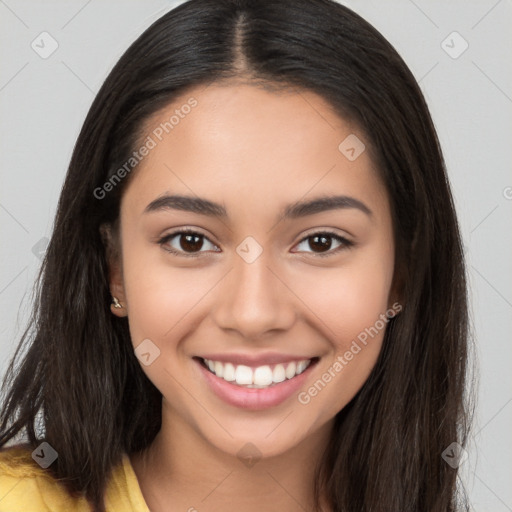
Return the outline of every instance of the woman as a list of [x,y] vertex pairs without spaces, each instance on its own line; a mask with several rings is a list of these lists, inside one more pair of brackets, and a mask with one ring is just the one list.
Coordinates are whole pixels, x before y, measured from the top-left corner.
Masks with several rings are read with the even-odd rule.
[[189,0],[158,19],[121,57],[96,97],[78,139],[59,202],[54,232],[43,264],[33,321],[24,338],[29,348],[18,369],[12,362],[4,384],[6,394],[0,418],[0,447],[26,430],[29,442],[1,452],[0,481],[8,493],[0,498],[0,510],[50,503],[53,510],[202,510],[437,511],[468,509],[456,489],[457,465],[446,463],[445,449],[455,457],[467,438],[468,414],[464,397],[467,350],[467,315],[465,273],[460,237],[442,155],[428,109],[413,76],[391,45],[371,26],[347,8],[329,0]]

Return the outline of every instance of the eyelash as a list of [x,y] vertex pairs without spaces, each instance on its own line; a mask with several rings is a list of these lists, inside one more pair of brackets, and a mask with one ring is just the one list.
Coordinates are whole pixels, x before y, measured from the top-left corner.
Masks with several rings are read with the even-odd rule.
[[[166,235],[158,240],[157,243],[165,250],[173,255],[187,257],[198,257],[201,255],[202,251],[195,253],[185,253],[169,247],[164,247],[164,245],[178,235],[189,234],[196,235],[204,238],[214,245],[205,235],[189,228],[184,228],[180,230]],[[324,253],[312,253],[319,257],[326,257],[331,256],[345,249],[351,248],[355,243],[331,231],[319,231],[308,235],[299,241],[298,245],[307,240],[319,235],[326,235],[333,238],[342,244],[334,250],[330,249]]]

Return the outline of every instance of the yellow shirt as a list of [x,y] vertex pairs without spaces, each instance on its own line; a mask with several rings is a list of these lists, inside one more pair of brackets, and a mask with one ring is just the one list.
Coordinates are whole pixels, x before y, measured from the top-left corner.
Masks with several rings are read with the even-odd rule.
[[[32,458],[32,449],[18,446],[0,448],[0,512],[90,512],[91,507],[84,497],[77,500],[70,497],[64,488],[41,467]],[[122,463],[115,467],[108,484],[105,496],[105,504],[107,512],[150,512],[145,502],[128,455],[124,453]]]

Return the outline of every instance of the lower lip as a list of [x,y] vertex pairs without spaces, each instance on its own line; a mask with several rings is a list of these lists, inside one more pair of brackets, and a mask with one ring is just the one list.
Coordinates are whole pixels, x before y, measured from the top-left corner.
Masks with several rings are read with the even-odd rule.
[[302,373],[290,379],[263,389],[241,387],[226,381],[218,377],[207,369],[199,360],[195,360],[211,390],[220,398],[231,405],[243,409],[260,410],[276,406],[283,402],[298,391],[304,383],[312,369],[319,360],[314,359]]

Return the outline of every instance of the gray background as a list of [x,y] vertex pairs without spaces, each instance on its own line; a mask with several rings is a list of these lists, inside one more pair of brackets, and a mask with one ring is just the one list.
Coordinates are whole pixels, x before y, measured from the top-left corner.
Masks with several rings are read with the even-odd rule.
[[[472,307],[472,319],[478,363],[479,385],[477,415],[467,459],[460,468],[475,511],[512,512],[511,460],[512,390],[511,382],[512,274],[510,266],[512,247],[512,176],[510,172],[512,135],[512,93],[511,54],[512,2],[506,0],[456,1],[398,0],[345,2],[382,32],[405,59],[426,95],[442,144],[452,184],[467,253]],[[74,143],[91,102],[110,69],[133,40],[159,16],[181,2],[152,1],[44,1],[0,0],[0,247],[0,372],[2,376],[27,318],[31,290],[45,244],[45,238],[50,236],[57,201]],[[45,60],[30,46],[44,30],[51,34],[60,46]],[[469,46],[460,56],[465,40]],[[462,38],[451,35],[456,30]]]

